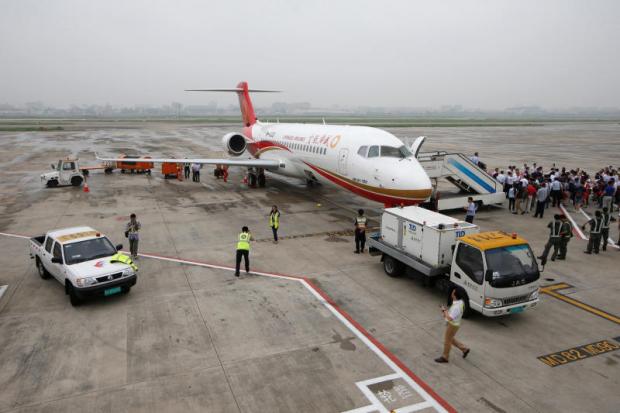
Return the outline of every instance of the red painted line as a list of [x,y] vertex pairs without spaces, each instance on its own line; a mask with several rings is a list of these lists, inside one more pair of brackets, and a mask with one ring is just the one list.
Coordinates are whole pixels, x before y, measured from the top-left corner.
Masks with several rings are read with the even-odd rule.
[[[268,274],[276,277],[293,278],[301,280],[305,282],[352,324],[391,360],[443,407],[450,412],[457,412],[454,408],[433,390],[430,386],[414,373],[394,354],[389,350],[377,339],[370,333],[366,329],[344,310],[324,291],[315,284],[306,276],[289,275],[263,271],[256,271],[258,272]],[[224,265],[211,263],[203,261],[170,257],[150,253],[140,255],[181,260],[201,264],[224,267],[234,271],[235,267]]]
[[389,350],[377,339],[371,334],[360,324],[354,319],[333,300],[328,294],[318,287],[310,280],[304,276],[304,279],[308,284],[343,316],[350,322],[392,361],[399,367],[412,379],[439,403],[443,407],[448,411],[455,413],[456,411],[449,403],[440,396],[424,381],[414,373],[394,354]]

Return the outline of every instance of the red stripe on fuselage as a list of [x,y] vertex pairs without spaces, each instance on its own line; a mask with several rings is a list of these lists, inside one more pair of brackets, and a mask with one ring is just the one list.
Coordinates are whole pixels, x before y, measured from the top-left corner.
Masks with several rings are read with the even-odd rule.
[[424,201],[422,200],[414,200],[390,196],[369,191],[357,186],[351,184],[332,175],[325,172],[321,169],[307,162],[304,162],[315,171],[332,182],[360,196],[374,201],[383,203],[386,205],[415,205]]
[[285,150],[291,152],[289,148],[281,144],[266,140],[259,141],[254,141],[248,144],[248,150],[252,155],[256,157],[257,155],[270,148],[274,149]]

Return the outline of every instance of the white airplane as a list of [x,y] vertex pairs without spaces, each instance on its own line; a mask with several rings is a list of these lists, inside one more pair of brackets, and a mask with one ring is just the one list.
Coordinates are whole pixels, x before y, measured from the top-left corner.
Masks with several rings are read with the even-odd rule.
[[[173,163],[183,162],[248,167],[249,186],[265,186],[265,171],[305,180],[310,184],[317,182],[345,189],[365,198],[383,203],[387,206],[419,204],[429,198],[432,191],[431,181],[415,157],[423,141],[422,137],[417,139],[409,150],[395,135],[373,127],[315,124],[261,123],[256,117],[250,97],[250,92],[271,92],[263,90],[249,90],[247,82],[240,82],[235,89],[194,89],[188,91],[203,91],[234,92],[238,94],[244,126],[241,132],[230,132],[222,138],[223,146],[231,156],[239,157],[248,151],[252,158],[242,159],[222,159],[136,158],[131,160],[136,162]],[[103,161],[122,161],[121,158],[97,158]]]

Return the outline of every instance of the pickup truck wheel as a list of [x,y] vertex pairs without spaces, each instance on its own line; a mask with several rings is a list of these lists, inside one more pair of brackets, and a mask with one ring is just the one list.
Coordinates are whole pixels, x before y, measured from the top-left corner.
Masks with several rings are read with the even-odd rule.
[[71,182],[72,186],[76,187],[81,185],[83,180],[82,178],[78,176],[75,176],[71,178]]
[[48,181],[46,185],[48,186],[46,187],[57,187],[58,185],[58,180],[54,179],[52,179]]
[[391,277],[399,277],[402,273],[404,269],[404,265],[397,260],[391,257],[386,255],[383,260],[384,270],[387,275]]
[[48,279],[50,278],[50,274],[45,268],[39,258],[37,258],[36,261],[36,265],[39,276],[43,279]]
[[81,304],[81,300],[80,299],[76,294],[72,285],[69,285],[68,288],[68,293],[70,298],[70,302],[73,307],[79,306]]

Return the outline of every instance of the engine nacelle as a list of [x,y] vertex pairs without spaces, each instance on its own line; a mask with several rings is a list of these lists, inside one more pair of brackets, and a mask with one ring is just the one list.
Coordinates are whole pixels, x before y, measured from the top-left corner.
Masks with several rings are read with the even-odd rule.
[[246,150],[247,144],[246,138],[242,134],[234,132],[232,132],[223,136],[222,141],[224,147],[231,156],[240,156]]

